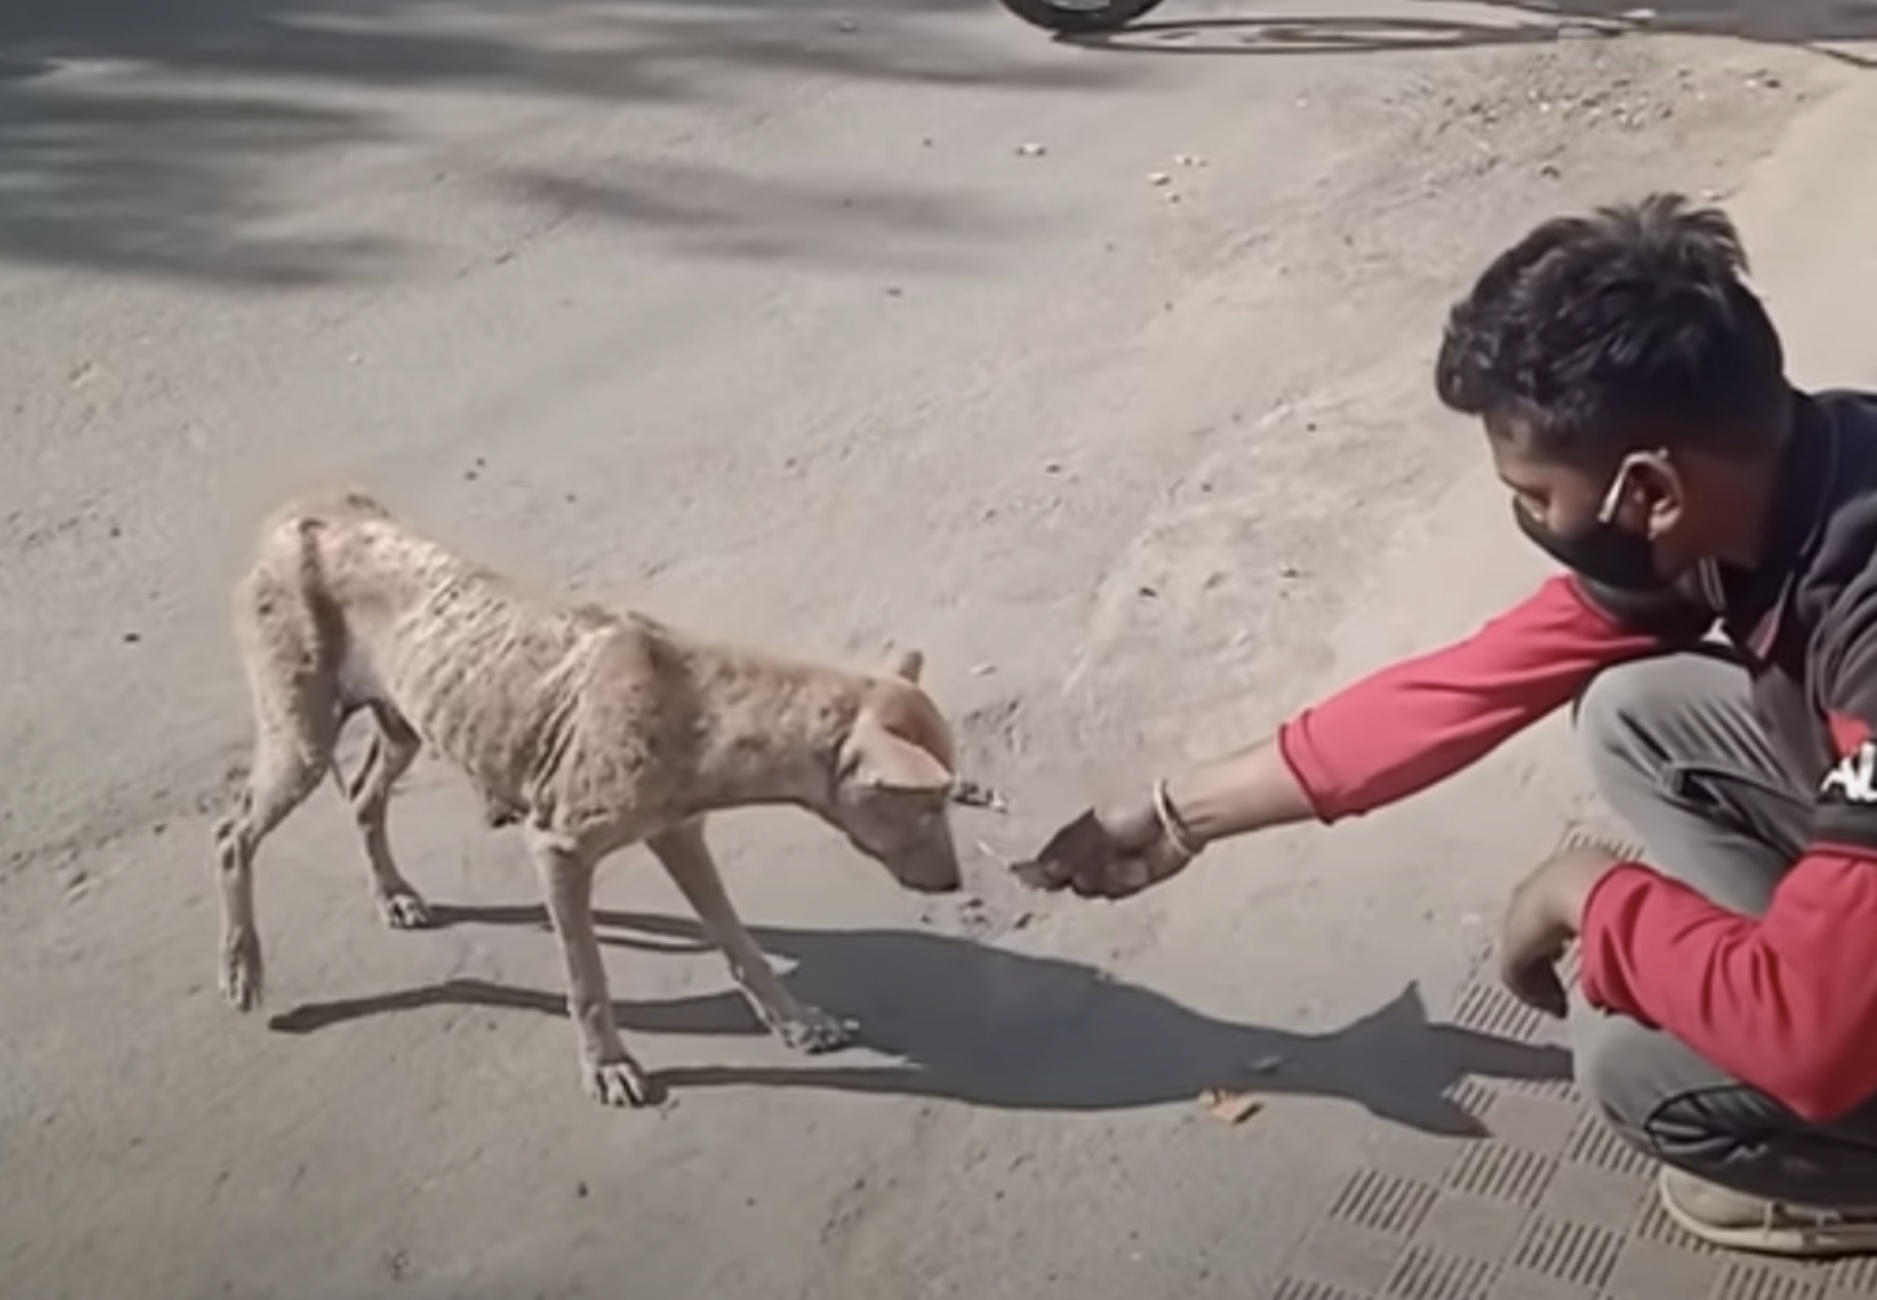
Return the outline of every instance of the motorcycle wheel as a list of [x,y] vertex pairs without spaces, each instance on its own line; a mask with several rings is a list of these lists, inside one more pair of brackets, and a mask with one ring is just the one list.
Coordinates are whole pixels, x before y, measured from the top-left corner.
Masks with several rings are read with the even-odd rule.
[[1058,34],[1079,35],[1112,31],[1122,27],[1158,7],[1162,0],[1001,0],[1005,7],[1016,16],[1029,24]]

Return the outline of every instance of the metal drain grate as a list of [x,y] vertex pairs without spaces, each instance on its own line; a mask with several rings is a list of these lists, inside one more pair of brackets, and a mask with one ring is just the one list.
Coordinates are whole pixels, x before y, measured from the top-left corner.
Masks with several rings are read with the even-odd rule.
[[1533,1216],[1510,1262],[1514,1266],[1550,1276],[1571,1285],[1593,1290],[1601,1290],[1613,1269],[1622,1244],[1622,1235],[1604,1229],[1540,1214]]
[[1533,1208],[1537,1205],[1547,1186],[1556,1162],[1542,1155],[1489,1140],[1483,1140],[1466,1146],[1448,1174],[1447,1186],[1455,1191]]
[[1293,1279],[1283,1281],[1273,1295],[1273,1300],[1366,1300],[1362,1293],[1331,1285],[1310,1281]]
[[1418,1228],[1437,1197],[1437,1190],[1421,1183],[1365,1169],[1353,1179],[1331,1205],[1329,1215],[1378,1231],[1411,1234]]

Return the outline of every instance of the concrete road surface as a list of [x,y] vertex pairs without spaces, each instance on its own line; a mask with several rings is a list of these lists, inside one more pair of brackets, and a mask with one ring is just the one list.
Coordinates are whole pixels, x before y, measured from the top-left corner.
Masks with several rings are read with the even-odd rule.
[[[1437,1026],[1515,874],[1590,810],[1562,734],[1535,734],[1441,795],[1344,831],[1289,833],[1226,849],[1161,894],[1112,908],[1024,897],[1002,872],[1094,789],[1256,735],[1311,695],[1393,655],[1463,631],[1542,572],[1507,530],[1473,430],[1438,412],[1427,375],[1444,308],[1493,250],[1544,214],[1663,186],[1726,199],[1740,214],[1808,378],[1870,379],[1867,158],[1872,107],[1858,51],[1877,6],[1436,4],[1426,0],[1171,0],[1148,28],[1099,46],[1066,46],[963,0],[13,0],[0,15],[0,548],[0,1294],[25,1300],[1008,1297],[1258,1296],[1282,1270],[1299,1228],[1381,1134],[1470,1132],[1454,1090],[1473,1074],[1555,1073],[1557,1059]],[[970,895],[919,900],[799,815],[729,817],[716,835],[740,908],[801,993],[864,1023],[867,1047],[809,1061],[760,1035],[649,857],[621,855],[602,882],[619,1019],[677,1100],[666,1115],[602,1111],[579,1092],[556,955],[518,842],[483,830],[453,775],[421,766],[393,818],[399,855],[451,923],[419,935],[379,927],[350,821],[324,793],[266,846],[258,885],[271,1003],[245,1019],[218,1001],[208,824],[246,758],[246,703],[226,626],[227,593],[263,512],[292,491],[358,483],[415,523],[534,582],[790,652],[869,663],[888,641],[922,647],[976,777],[1007,794],[1009,815],[963,814]],[[1194,1096],[1254,1071],[1268,1105],[1239,1128],[1205,1117]]]

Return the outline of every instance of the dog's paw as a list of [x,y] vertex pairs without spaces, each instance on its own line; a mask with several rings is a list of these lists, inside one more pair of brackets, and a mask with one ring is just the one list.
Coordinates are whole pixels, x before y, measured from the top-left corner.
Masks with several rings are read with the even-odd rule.
[[625,1060],[590,1064],[583,1067],[586,1093],[594,1100],[609,1107],[647,1108],[659,1106],[664,1100],[664,1094],[634,1061]]
[[850,1045],[856,1041],[859,1029],[857,1022],[839,1018],[818,1008],[807,1007],[796,1017],[779,1021],[776,1026],[776,1033],[785,1046],[795,1051],[811,1055],[831,1052]]
[[219,986],[225,1001],[239,1011],[248,1012],[260,1007],[263,999],[263,967],[258,937],[251,933],[226,942],[222,953]]
[[425,900],[413,890],[407,889],[377,896],[376,903],[381,917],[387,926],[395,930],[411,930],[428,928],[432,923],[431,912]]

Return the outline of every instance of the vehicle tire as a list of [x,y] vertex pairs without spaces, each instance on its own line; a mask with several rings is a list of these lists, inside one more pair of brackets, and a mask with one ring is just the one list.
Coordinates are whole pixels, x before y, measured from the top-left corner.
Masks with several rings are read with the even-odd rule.
[[1020,19],[1037,27],[1060,34],[1072,35],[1091,34],[1116,30],[1155,9],[1163,0],[1001,0],[1005,7]]

